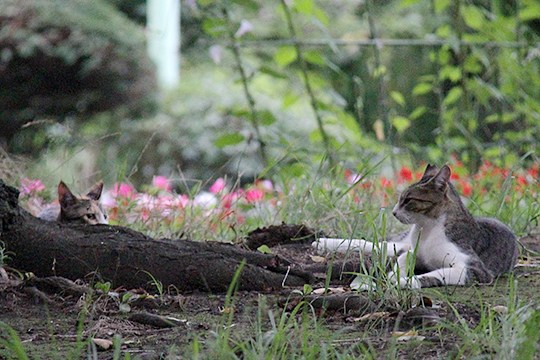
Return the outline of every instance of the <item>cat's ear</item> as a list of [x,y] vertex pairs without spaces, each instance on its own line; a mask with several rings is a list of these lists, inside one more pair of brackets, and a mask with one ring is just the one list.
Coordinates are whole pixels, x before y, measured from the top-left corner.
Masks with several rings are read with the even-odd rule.
[[96,200],[96,201],[100,199],[102,193],[103,187],[103,182],[101,181],[97,183],[88,191],[88,192],[86,195],[89,199]]
[[421,181],[424,181],[434,177],[439,171],[439,170],[436,165],[434,165],[428,164],[423,175],[421,179]]
[[450,180],[451,174],[451,170],[449,166],[448,165],[444,165],[438,172],[434,177],[433,180],[438,189],[442,190],[446,188],[447,187]]
[[62,208],[66,208],[71,205],[75,204],[77,202],[77,198],[75,197],[67,186],[63,181],[60,181],[59,185],[58,186],[58,199],[60,204]]

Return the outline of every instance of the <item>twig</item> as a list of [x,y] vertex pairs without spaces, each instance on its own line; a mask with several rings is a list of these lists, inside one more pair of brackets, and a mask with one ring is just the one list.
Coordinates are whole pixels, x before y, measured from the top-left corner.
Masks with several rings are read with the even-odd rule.
[[[251,115],[249,119],[256,135],[256,139],[259,143],[259,152],[265,168],[268,164],[268,157],[266,151],[266,145],[262,138],[259,126],[258,118],[255,101],[249,89],[248,83],[248,79],[240,54],[238,43],[232,30],[229,25],[228,34],[230,42],[229,46],[232,50],[237,67],[240,74],[243,87],[244,94],[247,100]],[[230,21],[230,17],[226,7],[221,8],[224,16],[229,24]]]
[[[378,104],[378,111],[384,125],[385,131],[385,138],[388,145],[393,147],[393,136],[392,125],[390,122],[388,114],[388,108],[386,96],[386,85],[383,73],[379,73],[378,76],[379,81]],[[382,65],[380,50],[379,47],[382,45],[378,41],[378,36],[373,17],[372,12],[371,0],[366,0],[365,2],[370,35],[371,40],[374,40],[373,51],[374,52],[375,64],[377,71],[381,71]],[[393,152],[391,150],[390,157],[393,171],[396,173],[396,167]]]
[[[322,139],[328,158],[331,168],[334,168],[335,161],[333,153],[331,149],[329,137],[324,128],[322,118],[319,112],[315,95],[311,86],[311,83],[308,75],[306,62],[299,42],[294,41],[293,44],[297,53],[298,60],[305,88],[310,100],[310,103],[316,119],[318,128],[321,134]],[[287,24],[291,37],[296,40],[297,38],[297,34],[292,19],[291,11],[285,1],[286,0],[279,0],[284,11]]]

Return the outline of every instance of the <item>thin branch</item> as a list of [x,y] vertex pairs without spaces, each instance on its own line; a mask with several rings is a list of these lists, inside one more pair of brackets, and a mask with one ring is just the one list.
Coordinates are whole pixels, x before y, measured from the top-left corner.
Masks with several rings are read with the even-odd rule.
[[[228,34],[230,42],[229,46],[232,50],[236,65],[240,74],[244,93],[247,100],[251,115],[249,119],[256,135],[256,139],[259,143],[259,152],[265,168],[268,164],[268,157],[266,151],[266,145],[262,138],[259,126],[258,118],[255,101],[249,89],[248,82],[248,77],[244,68],[239,49],[238,43],[230,26]],[[223,7],[223,14],[229,23],[230,21],[230,17],[227,9]]]
[[297,37],[296,31],[293,24],[291,12],[285,0],[281,0],[281,5],[284,11],[289,31],[292,37],[295,41],[292,43],[295,47],[305,88],[310,100],[310,103],[316,119],[317,123],[328,158],[331,167],[334,167],[335,162],[332,150],[331,151],[330,140],[324,128],[322,118],[318,110],[315,94],[314,94],[308,74],[306,62],[304,58],[300,43],[296,41]]
[[[366,0],[365,2],[367,13],[367,17],[371,39],[375,41],[375,45],[373,45],[373,49],[375,61],[376,71],[379,72],[378,77],[378,112],[384,125],[386,143],[390,146],[394,146],[392,125],[389,118],[389,114],[386,93],[386,85],[384,77],[386,75],[380,72],[383,66],[381,58],[380,45],[381,44],[377,43],[378,36],[372,12],[371,0]],[[390,153],[391,162],[394,173],[396,172],[396,169],[393,152]]]

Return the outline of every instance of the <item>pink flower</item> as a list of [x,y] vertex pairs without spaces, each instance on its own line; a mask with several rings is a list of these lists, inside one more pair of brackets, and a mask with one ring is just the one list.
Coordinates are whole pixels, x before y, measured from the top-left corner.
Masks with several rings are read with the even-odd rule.
[[23,195],[27,195],[36,194],[46,189],[45,188],[45,187],[41,180],[37,179],[30,179],[24,178],[22,179],[21,180],[21,184],[20,193]]
[[216,194],[220,192],[225,188],[226,184],[225,180],[223,178],[219,178],[210,186],[209,190],[211,193]]
[[274,187],[272,181],[267,179],[263,179],[265,180],[257,180],[256,183],[257,187],[258,187],[264,190],[265,191],[269,191],[267,192],[273,191]]
[[170,192],[172,190],[172,186],[170,181],[167,177],[163,176],[154,176],[152,181],[152,185],[158,189]]
[[252,203],[257,202],[263,199],[264,195],[264,193],[262,190],[258,189],[250,189],[245,192],[245,197],[248,203]]
[[241,191],[236,191],[228,194],[224,194],[222,198],[222,204],[223,208],[228,209],[230,209],[235,202],[241,197],[242,193]]
[[183,208],[184,208],[188,205],[190,201],[188,196],[183,194],[181,195],[179,195],[177,199],[177,203],[178,207]]
[[120,197],[131,198],[135,195],[135,190],[133,186],[129,184],[125,183],[115,183],[113,187],[112,194],[112,196],[116,197]]

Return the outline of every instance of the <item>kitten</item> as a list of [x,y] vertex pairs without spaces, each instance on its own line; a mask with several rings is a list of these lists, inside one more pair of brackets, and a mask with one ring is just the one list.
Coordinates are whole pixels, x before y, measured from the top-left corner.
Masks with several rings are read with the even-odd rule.
[[92,225],[99,224],[108,224],[107,216],[105,211],[99,202],[103,188],[103,182],[98,182],[92,187],[85,196],[76,198],[64,182],[60,181],[58,188],[58,200],[60,205],[48,207],[41,212],[38,217],[48,221],[54,221],[74,223],[84,223]]
[[[394,216],[402,223],[412,225],[410,231],[390,239],[388,243],[383,243],[389,255],[399,255],[394,270],[388,276],[402,287],[421,288],[448,285],[464,285],[473,280],[483,283],[490,283],[495,277],[512,270],[517,260],[518,252],[516,237],[507,226],[495,219],[473,217],[463,204],[458,193],[450,182],[451,170],[446,164],[439,170],[436,166],[428,165],[420,181],[408,187],[401,195],[393,210]],[[319,249],[329,248],[333,250],[359,249],[365,253],[371,253],[374,247],[372,243],[362,240],[320,239],[320,242],[312,244]],[[407,279],[407,256],[412,253],[417,254],[414,272],[421,274]]]

